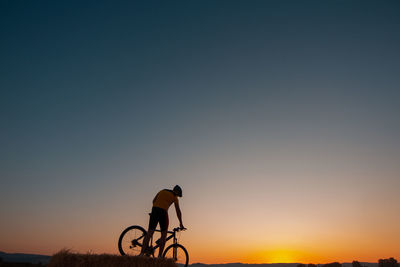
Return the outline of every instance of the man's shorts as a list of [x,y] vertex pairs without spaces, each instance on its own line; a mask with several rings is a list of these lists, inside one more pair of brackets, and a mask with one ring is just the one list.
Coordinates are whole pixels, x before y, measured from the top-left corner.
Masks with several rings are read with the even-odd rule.
[[149,230],[155,230],[157,226],[158,222],[160,225],[161,231],[167,231],[168,229],[169,222],[168,213],[167,211],[161,208],[157,207],[153,207],[152,210],[150,217],[149,226]]

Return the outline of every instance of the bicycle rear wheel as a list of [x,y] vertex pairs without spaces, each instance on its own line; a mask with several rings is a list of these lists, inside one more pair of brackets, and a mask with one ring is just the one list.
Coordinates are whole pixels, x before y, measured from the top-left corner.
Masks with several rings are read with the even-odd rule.
[[125,255],[136,256],[140,254],[143,242],[143,240],[147,233],[141,226],[137,226],[135,225],[127,228],[122,232],[119,238],[118,243],[118,248],[121,255]]
[[166,248],[163,254],[163,257],[168,259],[173,259],[175,263],[176,263],[181,267],[181,266],[186,267],[188,264],[189,260],[189,256],[187,250],[182,245],[178,244],[172,244]]

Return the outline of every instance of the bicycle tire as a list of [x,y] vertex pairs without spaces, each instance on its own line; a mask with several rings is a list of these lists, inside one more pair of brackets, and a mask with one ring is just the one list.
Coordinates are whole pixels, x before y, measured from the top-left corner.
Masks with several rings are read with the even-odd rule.
[[[166,258],[174,258],[172,257],[166,257],[168,253],[173,253],[173,250],[174,246],[177,250],[181,249],[184,253],[182,254],[184,255],[183,257],[178,259],[174,259],[174,260],[178,265],[178,266],[182,265],[183,267],[187,267],[189,262],[189,255],[185,247],[180,244],[172,244],[166,248],[163,254],[163,257]],[[177,253],[177,254],[182,255],[181,253]]]
[[[135,256],[139,254],[142,247],[142,244],[138,239],[142,241],[143,243],[143,239],[147,233],[147,231],[142,227],[137,225],[133,225],[125,229],[121,234],[118,241],[118,248],[121,255],[130,255]],[[133,249],[132,250],[132,246],[135,248],[137,247],[137,249]],[[133,240],[132,238],[132,234],[134,235]],[[135,239],[136,241],[134,245],[134,243]],[[131,246],[127,247],[126,246],[130,245]]]

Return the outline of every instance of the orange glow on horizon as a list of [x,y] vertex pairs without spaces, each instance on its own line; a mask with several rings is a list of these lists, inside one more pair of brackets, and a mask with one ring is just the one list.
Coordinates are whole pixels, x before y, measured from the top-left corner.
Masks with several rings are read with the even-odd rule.
[[351,262],[355,260],[362,262],[366,262],[377,263],[379,259],[394,257],[399,260],[400,256],[394,247],[389,249],[384,247],[379,251],[373,251],[373,249],[366,251],[350,250],[351,245],[346,246],[338,244],[318,247],[305,249],[279,247],[266,249],[261,249],[258,247],[242,246],[235,246],[230,249],[226,248],[229,244],[224,246],[219,244],[211,245],[207,247],[197,248],[189,244],[185,245],[190,250],[191,256],[191,263],[222,264],[238,262],[251,264],[274,263],[305,263],[324,264],[334,262]]
[[[349,251],[340,253],[331,246],[326,247],[312,251],[300,250],[301,249],[279,247],[266,249],[261,249],[254,247],[235,245],[232,247],[221,242],[210,242],[209,246],[198,246],[189,242],[183,243],[188,250],[190,257],[190,263],[219,264],[233,263],[238,262],[250,264],[289,263],[305,263],[324,264],[332,262],[351,262],[355,260],[362,262],[369,262],[376,263],[380,259],[393,257],[398,260],[400,259],[398,252],[392,249],[387,250],[384,246],[381,252],[370,253],[366,252],[362,253],[356,253]],[[96,249],[92,250],[85,250],[83,245],[70,248],[73,252],[88,253],[99,253],[118,254],[114,247],[106,246],[100,246]],[[29,249],[22,251],[10,250],[4,247],[5,252],[11,253],[18,252],[51,255],[62,249],[60,248],[50,252],[43,249]]]
[[249,263],[286,263],[297,262],[297,257],[296,252],[290,250],[284,249],[276,249],[274,250],[260,251],[256,253],[253,254],[255,255],[250,255],[249,260],[248,258]]

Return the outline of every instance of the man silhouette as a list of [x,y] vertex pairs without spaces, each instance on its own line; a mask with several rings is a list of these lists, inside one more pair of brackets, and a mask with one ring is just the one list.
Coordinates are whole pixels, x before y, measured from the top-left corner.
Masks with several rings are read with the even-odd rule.
[[180,223],[180,228],[184,229],[182,221],[182,214],[179,206],[179,202],[178,197],[182,197],[182,190],[180,186],[176,185],[172,190],[164,189],[157,193],[153,200],[152,212],[151,212],[147,234],[144,239],[142,249],[140,255],[145,255],[150,239],[153,235],[155,230],[158,223],[160,224],[161,234],[160,242],[159,247],[159,253],[158,257],[161,258],[164,249],[168,228],[169,221],[168,214],[168,210],[172,203],[174,203],[177,217]]

